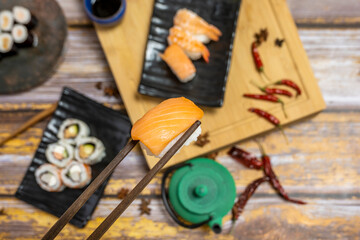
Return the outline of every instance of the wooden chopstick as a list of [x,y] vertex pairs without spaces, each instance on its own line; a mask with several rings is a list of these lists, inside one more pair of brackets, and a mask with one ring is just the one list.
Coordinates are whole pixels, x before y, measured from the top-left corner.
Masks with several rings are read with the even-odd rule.
[[198,127],[201,123],[200,121],[196,121],[184,134],[170,149],[159,161],[145,176],[135,187],[108,216],[89,237],[88,240],[95,240],[100,239],[103,235],[112,225],[127,208],[141,192],[149,183],[153,178],[180,148],[191,135]]
[[0,146],[1,146],[6,142],[14,137],[27,129],[38,122],[50,115],[54,112],[57,106],[57,103],[53,103],[50,108],[44,110],[34,116],[26,122],[23,124],[16,130],[4,139],[0,140]]
[[107,166],[94,180],[77,199],[67,210],[58,220],[48,231],[43,237],[42,240],[54,239],[63,228],[73,217],[91,196],[98,188],[110,175],[116,167],[128,154],[136,145],[139,142],[136,140],[131,140],[118,154]]

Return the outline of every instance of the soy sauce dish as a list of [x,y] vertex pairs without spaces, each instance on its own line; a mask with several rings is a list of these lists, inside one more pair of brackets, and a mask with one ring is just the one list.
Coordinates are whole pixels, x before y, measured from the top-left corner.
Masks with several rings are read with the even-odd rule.
[[121,20],[125,12],[126,8],[126,0],[84,0],[84,2],[85,10],[89,18],[94,22],[100,25],[109,26],[111,26],[115,24]]

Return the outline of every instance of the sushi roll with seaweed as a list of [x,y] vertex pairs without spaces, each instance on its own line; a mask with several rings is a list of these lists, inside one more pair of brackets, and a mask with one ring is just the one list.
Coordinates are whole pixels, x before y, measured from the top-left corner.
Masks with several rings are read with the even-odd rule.
[[15,22],[26,26],[28,29],[32,29],[33,28],[37,25],[38,21],[36,17],[26,8],[21,6],[14,6],[12,11],[14,19]]
[[90,166],[76,161],[71,161],[67,166],[67,167],[61,170],[61,178],[65,186],[69,187],[70,188],[81,188],[89,184],[90,183],[92,174],[91,173],[91,168]]
[[[203,111],[190,100],[183,97],[173,98],[164,101],[147,112],[143,117],[136,121],[131,130],[131,136],[133,140],[139,140],[141,145],[148,155],[161,158],[179,139],[194,122],[201,119],[203,115]],[[189,145],[192,141],[196,141],[201,132],[200,125],[187,140],[184,144],[184,146]]]
[[11,32],[12,29],[14,24],[14,20],[12,12],[7,10],[5,10],[0,12],[0,28],[2,32]]
[[81,138],[89,136],[90,132],[90,130],[87,124],[82,121],[77,119],[70,118],[68,119],[67,119],[62,123],[58,132],[58,138],[63,140],[68,143],[71,144],[75,145],[77,141]]
[[62,192],[65,187],[62,182],[60,174],[60,170],[58,168],[51,164],[43,164],[38,168],[36,169],[35,174],[36,181],[40,187],[46,191],[51,192]]
[[60,141],[55,143],[49,144],[45,152],[46,157],[49,162],[55,165],[60,168],[64,168],[73,158],[74,154],[74,151],[73,146],[70,145],[65,142],[60,140]]
[[0,36],[0,54],[2,57],[11,56],[17,54],[17,48],[15,47],[13,39],[11,35],[7,33],[1,33]]
[[105,149],[105,148],[102,142],[98,139],[94,137],[85,137],[87,138],[82,138],[77,141],[77,145],[75,151],[75,159],[81,162],[86,164],[93,165],[99,162],[106,156]]
[[23,25],[19,24],[15,24],[12,30],[12,36],[16,46],[21,47],[33,47],[37,46],[38,42],[38,40],[37,35],[34,34],[28,31],[28,29]]

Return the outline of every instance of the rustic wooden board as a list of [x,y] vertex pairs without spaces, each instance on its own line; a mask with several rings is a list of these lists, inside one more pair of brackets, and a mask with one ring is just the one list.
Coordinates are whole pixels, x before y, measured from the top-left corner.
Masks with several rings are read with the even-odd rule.
[[[272,129],[272,125],[248,112],[247,108],[254,106],[266,109],[280,118],[283,123],[289,123],[324,109],[325,105],[309,64],[290,13],[284,0],[260,0],[256,1],[244,0],[241,7],[234,43],[233,54],[223,108],[204,108],[205,114],[202,127],[204,132],[209,132],[211,142],[202,148],[192,145],[183,150],[172,159],[168,165],[198,156],[241,140]],[[142,66],[145,44],[147,36],[153,1],[135,1],[129,2],[127,12],[121,23],[113,28],[96,27],[99,38],[104,50],[131,120],[134,122],[152,107],[159,103],[161,99],[144,96],[137,93],[137,88],[139,83]],[[259,50],[264,62],[267,73],[272,79],[290,78],[300,85],[304,93],[296,99],[284,99],[289,117],[285,120],[279,105],[260,101],[244,99],[240,96],[246,92],[256,92],[256,88],[249,83],[251,79],[259,82],[263,81],[254,66],[252,57],[249,50],[255,32],[264,27],[268,28],[270,35],[268,42],[262,46]],[[285,38],[286,42],[281,49],[273,46],[275,38]],[[150,167],[157,162],[156,158],[145,156]]]

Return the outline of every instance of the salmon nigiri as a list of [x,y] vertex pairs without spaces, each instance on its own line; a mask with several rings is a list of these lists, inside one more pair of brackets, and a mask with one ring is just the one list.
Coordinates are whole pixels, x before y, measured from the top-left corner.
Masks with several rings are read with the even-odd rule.
[[166,48],[164,53],[163,54],[159,54],[161,58],[165,61],[172,71],[177,77],[181,82],[187,82],[191,80],[195,77],[196,71],[195,67],[191,61],[182,49],[183,48],[179,47],[177,44],[173,44]]
[[205,45],[200,41],[192,37],[192,35],[181,28],[177,26],[173,26],[175,27],[170,28],[168,38],[167,38],[169,45],[176,44],[178,44],[184,51],[192,60],[196,60],[202,57],[203,57],[206,62],[209,62],[209,58],[210,54],[209,51]]
[[[205,113],[191,101],[183,97],[173,98],[164,101],[147,112],[143,117],[136,121],[131,130],[131,136],[133,140],[139,140],[142,146],[144,146],[148,154],[162,157],[176,142],[183,134],[196,120],[200,120]],[[201,132],[200,125],[188,139],[184,145],[190,144],[190,142],[195,141]]]
[[188,31],[195,38],[204,43],[208,43],[210,40],[217,41],[219,40],[219,38],[222,34],[220,30],[216,27],[208,23],[203,19],[195,13],[187,9],[179,9],[176,14],[174,18],[174,25],[180,27],[186,31]]

